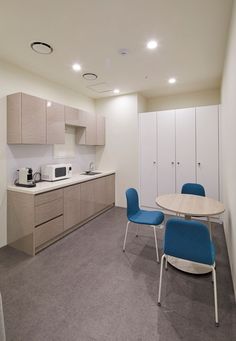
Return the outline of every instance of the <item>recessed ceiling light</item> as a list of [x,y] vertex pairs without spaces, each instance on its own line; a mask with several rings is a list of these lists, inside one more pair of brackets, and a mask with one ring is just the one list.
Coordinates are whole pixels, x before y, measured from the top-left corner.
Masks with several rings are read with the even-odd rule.
[[76,63],[75,62],[72,66],[73,70],[77,72],[81,70],[81,68],[80,64]]
[[53,48],[49,44],[42,42],[41,42],[35,41],[37,42],[32,42],[31,45],[30,45],[34,52],[35,51],[36,53],[43,54],[51,54],[53,52]]
[[122,48],[118,50],[118,53],[123,56],[125,56],[129,54],[129,50],[126,48]]
[[176,78],[172,77],[173,78],[169,78],[168,83],[171,84],[175,84],[176,82]]
[[98,77],[96,74],[92,73],[84,73],[83,76],[84,79],[92,81],[92,80],[96,80]]
[[148,49],[155,49],[158,45],[157,41],[153,40],[149,40],[151,41],[147,42],[147,45],[146,45]]
[[120,92],[120,90],[118,89],[114,89],[113,92],[115,94],[119,94]]

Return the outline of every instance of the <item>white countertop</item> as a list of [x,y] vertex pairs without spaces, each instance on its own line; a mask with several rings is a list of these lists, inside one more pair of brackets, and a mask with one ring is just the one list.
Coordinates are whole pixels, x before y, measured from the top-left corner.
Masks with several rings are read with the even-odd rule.
[[8,190],[18,192],[30,194],[34,195],[37,194],[49,191],[79,183],[91,180],[108,175],[113,174],[116,172],[114,171],[106,171],[94,170],[101,173],[100,174],[92,175],[88,175],[74,174],[71,178],[52,182],[43,181],[36,184],[36,187],[31,188],[21,187],[13,185],[9,185],[7,188]]

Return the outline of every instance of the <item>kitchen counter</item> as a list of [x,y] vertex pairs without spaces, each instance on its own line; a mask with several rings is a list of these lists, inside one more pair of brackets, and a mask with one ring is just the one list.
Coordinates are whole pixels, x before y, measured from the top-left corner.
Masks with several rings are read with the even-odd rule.
[[33,195],[50,191],[68,186],[88,181],[105,176],[110,175],[115,173],[115,171],[114,170],[110,171],[105,171],[95,170],[102,173],[99,174],[91,175],[74,174],[71,178],[52,182],[45,181],[37,183],[35,187],[31,188],[21,187],[13,185],[10,185],[6,188],[10,191],[12,191],[24,193],[31,194]]

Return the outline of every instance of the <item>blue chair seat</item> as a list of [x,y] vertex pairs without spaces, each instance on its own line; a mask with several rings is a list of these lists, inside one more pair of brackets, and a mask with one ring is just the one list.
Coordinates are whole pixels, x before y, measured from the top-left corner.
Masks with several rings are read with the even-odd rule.
[[153,225],[159,225],[163,222],[164,218],[164,214],[163,213],[159,211],[155,212],[156,211],[150,211],[140,210],[135,214],[133,215],[128,217],[128,219],[134,223],[140,224]]

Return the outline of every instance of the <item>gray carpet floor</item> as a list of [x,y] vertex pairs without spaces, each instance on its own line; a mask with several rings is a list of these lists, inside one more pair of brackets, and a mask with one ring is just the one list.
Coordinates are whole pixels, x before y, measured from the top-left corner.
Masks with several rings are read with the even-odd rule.
[[[189,341],[236,340],[236,310],[223,229],[220,225],[213,225],[213,238],[216,243],[218,292],[220,327],[216,328],[214,324],[214,307],[211,275],[194,276],[181,272],[170,266],[168,271],[164,273],[163,284],[162,307],[157,307],[157,293],[160,265],[155,262],[155,252],[153,231],[146,227],[141,227],[139,238],[135,237],[136,228],[131,226],[127,241],[127,250],[123,254],[122,246],[126,221],[125,209],[113,208],[43,251],[33,258],[6,246],[0,250],[0,289],[2,294],[7,341],[91,341],[95,340],[104,341],[171,341],[184,340]],[[163,231],[158,236],[158,245],[162,245]]]

